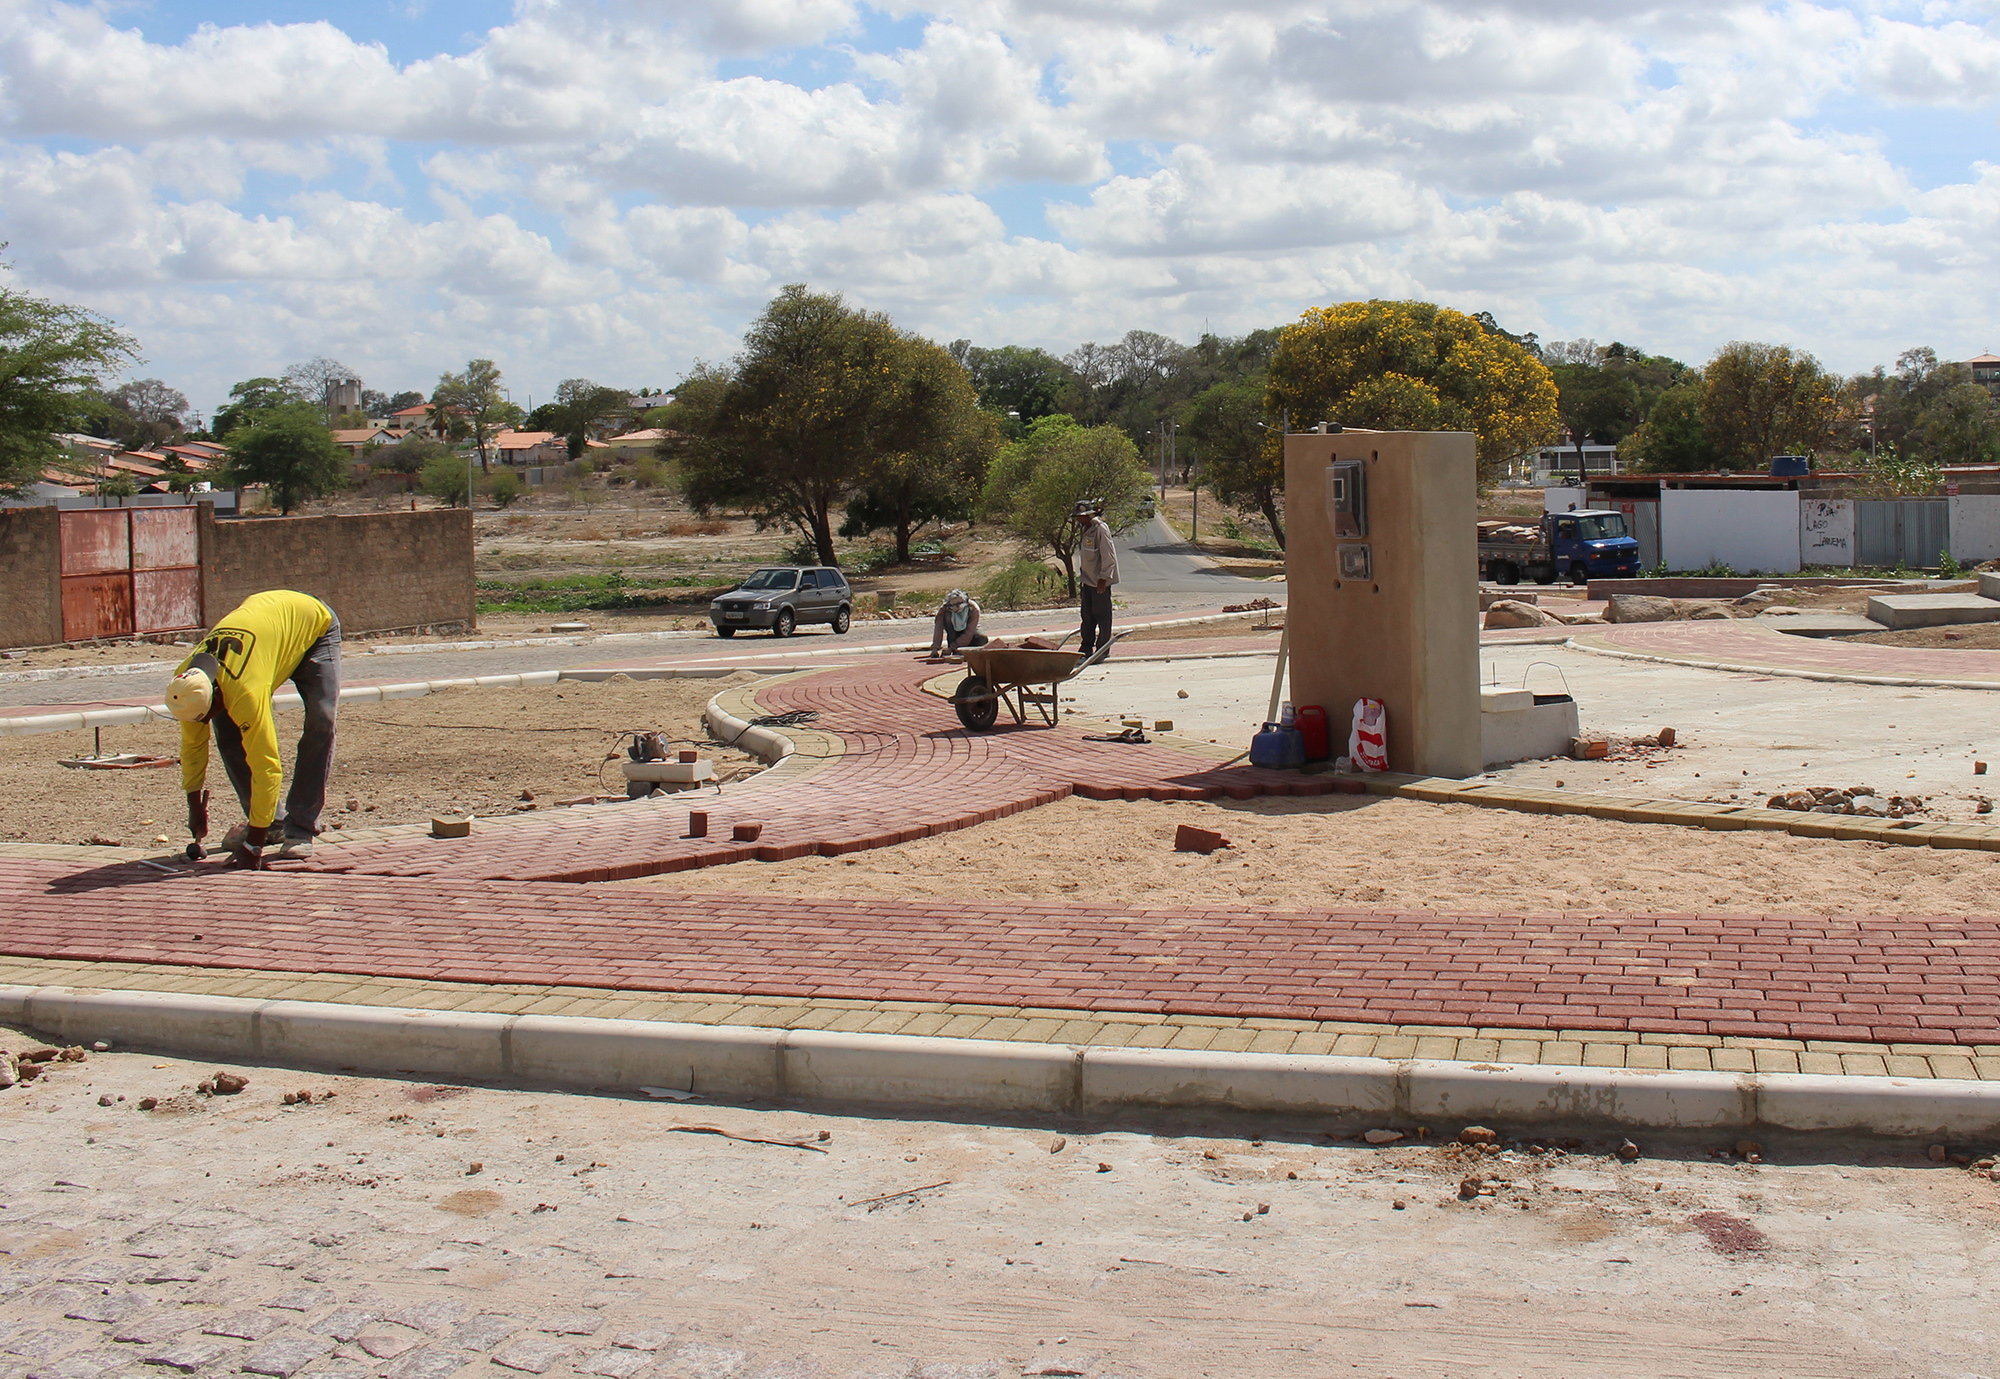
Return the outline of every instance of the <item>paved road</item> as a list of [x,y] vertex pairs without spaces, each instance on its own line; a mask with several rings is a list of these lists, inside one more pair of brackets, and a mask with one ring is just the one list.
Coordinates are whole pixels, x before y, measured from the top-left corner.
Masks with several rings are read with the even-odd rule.
[[[920,620],[857,622],[845,638],[823,627],[803,628],[790,640],[750,635],[725,641],[710,635],[609,637],[486,649],[377,649],[360,642],[348,647],[343,669],[346,681],[414,681],[628,663],[694,659],[776,663],[805,654],[929,639],[930,623]],[[1283,586],[1231,575],[1215,568],[1158,518],[1120,539],[1119,620],[1187,616],[1262,596],[1283,602]],[[0,673],[0,708],[32,705],[125,702],[156,692],[168,664],[155,649],[134,647],[133,662],[158,661],[160,666],[135,674],[78,674],[11,682]],[[984,622],[994,630],[1011,634],[1074,631],[1077,616],[1066,609],[987,614]]]
[[[1260,1141],[1091,1127],[903,1121],[639,1100],[630,1089],[597,1097],[243,1068],[250,1086],[232,1098],[193,1094],[213,1065],[114,1050],[0,1094],[0,1374],[9,1379],[224,1379],[237,1373],[295,1379],[956,1379],[1382,1375],[1861,1376],[1991,1374],[1990,1183],[1905,1150],[1873,1157],[1838,1144],[1767,1145],[1767,1166],[1717,1161],[1705,1146],[1622,1164],[1601,1144],[1477,1155],[1434,1144],[1376,1150],[1317,1137]],[[812,1145],[811,1149],[673,1131],[684,1124]],[[301,1087],[334,1099],[287,1108],[279,1094]]]

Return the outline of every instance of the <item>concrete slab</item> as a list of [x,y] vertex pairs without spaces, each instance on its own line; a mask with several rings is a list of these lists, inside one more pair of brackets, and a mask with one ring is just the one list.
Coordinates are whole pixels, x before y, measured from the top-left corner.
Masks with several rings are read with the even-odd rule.
[[1981,596],[1990,599],[2000,601],[2000,572],[1982,572],[1979,577],[1979,586],[1978,591]]
[[1811,637],[1831,637],[1888,630],[1885,625],[1862,615],[1835,611],[1816,611],[1812,612],[1763,613],[1752,621],[1784,634]]
[[1936,594],[1897,594],[1870,597],[1868,608],[1868,618],[1891,629],[1900,629],[2000,621],[2000,601],[1969,593],[1940,593]]

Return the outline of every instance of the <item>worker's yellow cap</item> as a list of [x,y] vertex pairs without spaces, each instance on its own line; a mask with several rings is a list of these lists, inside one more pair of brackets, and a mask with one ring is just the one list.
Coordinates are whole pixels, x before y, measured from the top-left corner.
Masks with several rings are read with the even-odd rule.
[[174,718],[183,722],[195,722],[204,719],[210,711],[213,699],[213,683],[209,675],[199,668],[189,668],[170,680],[165,696],[166,706]]

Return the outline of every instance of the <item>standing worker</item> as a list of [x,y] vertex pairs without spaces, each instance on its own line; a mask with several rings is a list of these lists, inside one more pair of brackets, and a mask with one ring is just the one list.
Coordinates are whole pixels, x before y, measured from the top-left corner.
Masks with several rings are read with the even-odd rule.
[[1102,518],[1102,502],[1085,501],[1077,504],[1073,514],[1081,529],[1078,547],[1081,603],[1081,651],[1086,657],[1098,646],[1110,646],[1113,613],[1111,589],[1118,581],[1117,559],[1111,531]]
[[[325,603],[302,593],[276,589],[254,594],[214,627],[177,670],[166,691],[167,708],[182,725],[181,768],[192,844],[188,856],[199,857],[208,829],[206,778],[211,728],[227,777],[244,810],[246,823],[230,831],[223,841],[232,865],[257,870],[274,827],[283,826],[279,857],[305,857],[312,851],[334,752],[341,642],[339,619]],[[304,716],[289,793],[280,809],[279,792],[284,778],[270,702],[279,685],[289,679],[301,697]]]

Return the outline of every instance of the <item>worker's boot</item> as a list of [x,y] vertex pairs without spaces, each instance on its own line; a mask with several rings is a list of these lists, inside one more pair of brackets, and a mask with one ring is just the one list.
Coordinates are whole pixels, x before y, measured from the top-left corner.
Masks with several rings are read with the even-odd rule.
[[239,823],[229,830],[222,841],[221,850],[224,854],[234,853],[243,846],[247,837],[248,827],[247,823]]
[[283,838],[277,854],[278,858],[304,859],[311,856],[314,844],[313,836],[305,834],[293,834],[288,829]]

